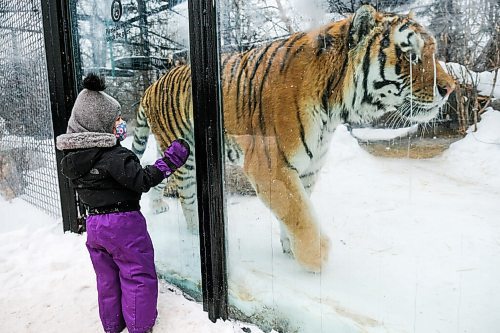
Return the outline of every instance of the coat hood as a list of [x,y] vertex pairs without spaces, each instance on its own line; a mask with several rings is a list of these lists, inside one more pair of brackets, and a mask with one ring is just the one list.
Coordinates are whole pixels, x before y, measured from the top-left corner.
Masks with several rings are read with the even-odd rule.
[[61,160],[62,173],[70,179],[77,179],[88,173],[102,153],[102,148],[111,148],[118,144],[114,134],[94,132],[84,132],[82,133],[71,133],[58,136],[56,140],[56,146],[58,149],[66,152],[65,157]]
[[66,156],[62,159],[61,164],[63,174],[70,179],[76,179],[81,177],[90,172],[96,162],[102,153],[102,149],[98,148],[92,148],[75,151],[67,152]]
[[115,135],[110,133],[88,132],[82,132],[80,133],[72,133],[60,135],[56,138],[56,145],[57,149],[62,150],[69,150],[91,148],[99,147],[103,148],[116,146],[117,140]]

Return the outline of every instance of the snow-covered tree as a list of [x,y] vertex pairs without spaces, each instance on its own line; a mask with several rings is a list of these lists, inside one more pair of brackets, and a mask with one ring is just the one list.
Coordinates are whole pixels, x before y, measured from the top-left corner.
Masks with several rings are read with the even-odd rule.
[[500,23],[500,3],[496,0],[435,0],[429,8],[431,19],[429,27],[434,34],[438,41],[438,54],[445,62],[456,62],[472,68],[477,71],[491,70],[498,66],[498,60],[494,59],[498,55]]
[[370,4],[378,10],[385,11],[392,11],[403,6],[412,4],[415,0],[368,0],[370,1],[362,0],[327,0],[328,5],[330,12],[335,13],[346,15],[355,12],[357,8],[364,4]]

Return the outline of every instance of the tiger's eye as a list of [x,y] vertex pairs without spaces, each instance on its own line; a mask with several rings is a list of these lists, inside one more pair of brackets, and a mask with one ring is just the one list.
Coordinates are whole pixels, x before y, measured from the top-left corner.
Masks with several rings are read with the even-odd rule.
[[411,51],[407,52],[405,56],[407,60],[411,61],[414,65],[415,64],[418,62],[418,55]]

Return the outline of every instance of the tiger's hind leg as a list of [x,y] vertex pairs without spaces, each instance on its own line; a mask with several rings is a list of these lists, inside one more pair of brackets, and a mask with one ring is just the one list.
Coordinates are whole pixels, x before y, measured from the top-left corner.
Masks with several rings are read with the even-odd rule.
[[289,237],[288,246],[285,240],[285,251],[287,246],[299,264],[309,271],[320,272],[329,255],[329,238],[322,233],[307,192],[304,188],[297,171],[293,169],[281,158],[282,154],[275,143],[264,141],[273,139],[266,138],[261,140],[257,139],[252,145],[252,149],[246,149],[244,170],[254,186],[259,197],[273,212],[277,219],[282,223],[282,227]]

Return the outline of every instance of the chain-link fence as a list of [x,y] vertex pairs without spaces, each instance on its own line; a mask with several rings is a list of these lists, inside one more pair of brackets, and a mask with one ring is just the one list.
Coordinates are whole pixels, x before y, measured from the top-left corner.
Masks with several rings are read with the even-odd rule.
[[0,195],[8,199],[20,197],[54,216],[61,215],[56,163],[53,140],[53,134],[42,21],[41,0],[22,0],[16,1],[0,0]]

